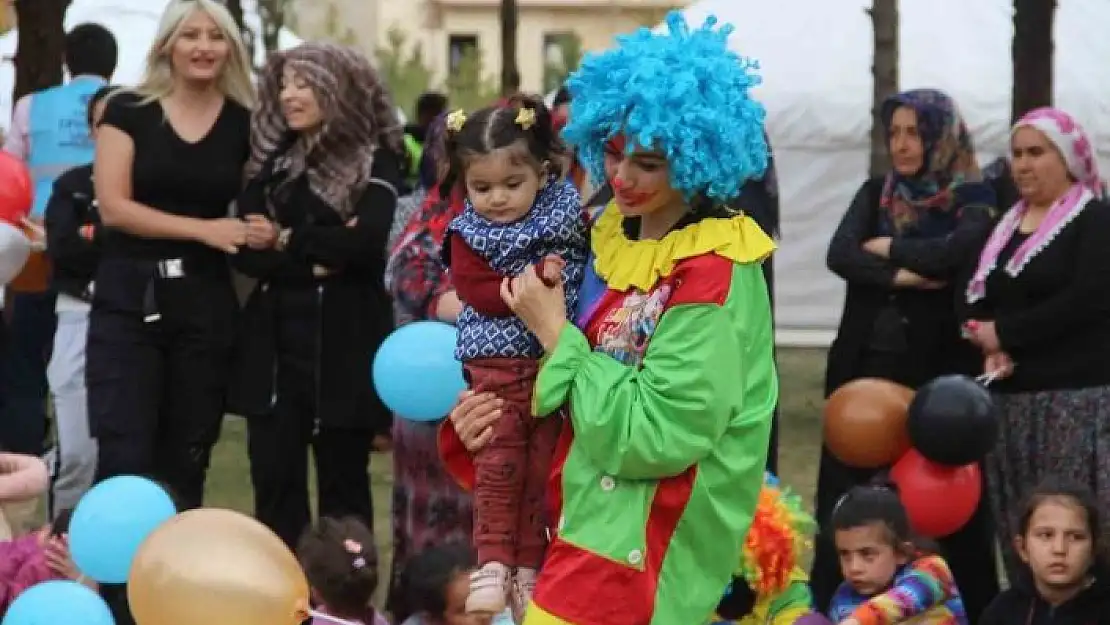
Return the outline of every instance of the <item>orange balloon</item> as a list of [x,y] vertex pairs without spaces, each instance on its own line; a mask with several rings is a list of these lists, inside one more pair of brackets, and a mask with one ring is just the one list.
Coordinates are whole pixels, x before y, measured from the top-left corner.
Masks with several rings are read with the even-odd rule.
[[915,393],[911,389],[886,380],[874,378],[861,378],[847,383],[836,390],[826,402],[824,413],[824,443],[835,457],[851,467],[872,469],[890,465],[900,458],[911,446],[906,423],[909,405]]
[[294,555],[274,533],[254,519],[234,511],[212,508],[202,508],[180,513],[155,530],[142,544],[132,564],[127,591],[131,611],[138,625],[208,625],[212,623],[243,625],[298,625],[307,618],[309,587],[303,572]]

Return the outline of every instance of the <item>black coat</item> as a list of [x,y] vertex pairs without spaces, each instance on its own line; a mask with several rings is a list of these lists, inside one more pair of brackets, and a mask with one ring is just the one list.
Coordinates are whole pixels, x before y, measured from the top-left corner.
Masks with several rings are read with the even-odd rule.
[[[100,256],[100,247],[97,235],[101,224],[93,188],[92,164],[72,168],[55,180],[51,196],[45,209],[44,222],[47,239],[47,252],[52,262],[52,280],[54,288],[59,292],[86,301],[91,301],[91,292],[89,288],[95,276]],[[81,229],[85,226],[92,226],[93,237],[89,238],[82,236]]]
[[[946,238],[934,240],[907,240],[892,246],[892,259],[888,261],[861,250],[862,243],[877,234],[883,177],[876,177],[865,182],[857,193],[830,243],[827,259],[829,269],[845,280],[847,286],[843,312],[836,337],[829,349],[825,395],[858,376],[877,317],[884,308],[892,303],[903,319],[910,359],[904,359],[904,371],[890,372],[889,379],[910,387],[915,387],[939,375],[957,373],[972,374],[981,369],[982,361],[977,350],[961,337],[957,303],[962,297],[962,288],[993,225],[993,197],[989,198],[990,206],[980,203],[962,208],[956,230]],[[900,266],[926,277],[948,283],[947,288],[932,291],[893,288],[893,276]],[[991,189],[983,185],[979,191],[991,195]]]
[[[269,214],[265,199],[269,196],[280,227],[293,231],[285,251],[244,249],[232,259],[237,270],[259,281],[245,302],[228,411],[251,418],[267,418],[281,389],[275,387],[278,358],[277,331],[282,291],[316,292],[318,306],[314,320],[305,319],[305,329],[316,333],[317,418],[323,426],[388,431],[391,417],[372,387],[371,366],[375,352],[393,327],[392,308],[383,282],[385,242],[392,222],[400,176],[399,158],[381,149],[376,153],[371,182],[355,202],[356,226],[347,226],[339,214],[312,192],[303,178],[286,185],[279,197],[274,197],[271,175],[267,168],[247,185],[237,204],[237,215]],[[324,267],[332,272],[328,277],[314,277],[313,266]]]
[[1091,585],[1070,600],[1058,606],[1052,606],[1039,596],[1027,574],[1016,580],[1013,587],[1001,593],[991,602],[978,621],[978,625],[1103,625],[1110,624],[1110,585],[1104,572],[1095,577]]

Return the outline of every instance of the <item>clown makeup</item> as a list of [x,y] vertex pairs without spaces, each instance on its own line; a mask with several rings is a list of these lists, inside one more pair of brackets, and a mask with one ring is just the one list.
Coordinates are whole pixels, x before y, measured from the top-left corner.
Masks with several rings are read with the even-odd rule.
[[627,217],[652,215],[660,212],[677,210],[676,219],[686,207],[680,192],[671,187],[669,166],[664,155],[656,151],[634,150],[629,154],[625,137],[618,135],[607,143],[605,149],[605,170],[606,176],[614,191],[614,195],[620,212]]

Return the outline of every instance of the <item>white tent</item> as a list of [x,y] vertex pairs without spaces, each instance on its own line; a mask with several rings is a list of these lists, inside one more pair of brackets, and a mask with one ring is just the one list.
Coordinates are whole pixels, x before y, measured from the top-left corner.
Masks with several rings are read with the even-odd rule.
[[[699,25],[710,13],[737,28],[729,42],[741,54],[760,60],[764,83],[755,93],[768,109],[768,128],[776,156],[781,194],[783,240],[776,258],[776,293],[780,343],[827,345],[834,333],[842,306],[843,283],[824,267],[825,250],[832,233],[868,170],[872,88],[872,25],[865,11],[871,0],[780,0],[772,3],[749,0],[701,0],[685,10],[689,22]],[[900,79],[903,89],[934,86],[954,96],[974,134],[981,162],[991,161],[1006,152],[1011,102],[1012,0],[900,0]],[[1061,0],[1055,13],[1055,103],[1075,115],[1097,144],[1105,173],[1110,165],[1110,75],[1101,64],[1110,54],[1110,3],[1105,0]]]
[[[81,23],[92,22],[100,24],[111,30],[117,40],[119,49],[117,70],[113,77],[113,83],[124,85],[135,84],[141,77],[147,52],[155,36],[159,17],[169,1],[165,0],[73,0],[66,14],[65,25],[66,31]],[[5,129],[9,125],[12,104],[11,97],[15,79],[13,62],[19,33],[14,30],[0,37],[0,57],[3,61],[0,65],[0,118]],[[245,22],[256,33],[261,32],[261,23],[253,2],[249,0],[244,2]],[[286,29],[279,35],[279,48],[284,49],[298,45],[302,41]],[[261,63],[265,55],[260,36],[255,36],[255,63]]]

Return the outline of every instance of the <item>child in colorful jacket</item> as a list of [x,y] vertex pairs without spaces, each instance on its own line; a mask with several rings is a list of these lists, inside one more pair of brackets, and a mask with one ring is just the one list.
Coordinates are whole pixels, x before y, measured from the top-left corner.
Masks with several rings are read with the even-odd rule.
[[[719,601],[740,556],[762,483],[773,409],[778,393],[769,298],[761,267],[775,244],[749,217],[725,207],[746,180],[761,175],[769,158],[763,132],[764,110],[747,92],[757,81],[750,62],[727,50],[728,28],[714,29],[715,19],[692,30],[678,13],[670,14],[667,32],[656,34],[647,29],[619,38],[617,47],[586,58],[567,84],[573,97],[565,136],[594,180],[612,183],[616,198],[596,217],[591,230],[592,261],[588,264],[573,324],[565,313],[563,285],[548,285],[533,267],[512,279],[505,300],[545,350],[533,397],[533,413],[543,419],[564,418],[547,493],[555,525],[525,625],[666,625],[703,623]],[[445,427],[443,451],[461,447],[455,428]],[[466,459],[465,455],[444,453],[449,460]]]
[[831,522],[845,580],[834,595],[829,608],[829,619],[841,625],[893,625],[912,622],[921,625],[968,625],[967,615],[953,575],[944,559],[936,555],[922,554],[912,541],[908,516],[894,485],[877,484],[858,486],[848,491],[837,504],[831,516]]

